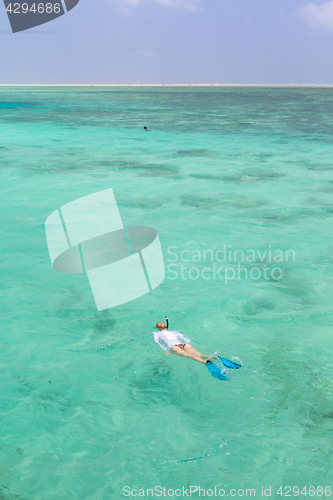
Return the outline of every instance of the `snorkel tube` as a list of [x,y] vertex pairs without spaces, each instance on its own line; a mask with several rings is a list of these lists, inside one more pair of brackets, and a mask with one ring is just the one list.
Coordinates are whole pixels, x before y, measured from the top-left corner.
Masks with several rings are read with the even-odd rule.
[[166,329],[168,329],[169,323],[168,317],[166,316],[165,315],[166,323]]

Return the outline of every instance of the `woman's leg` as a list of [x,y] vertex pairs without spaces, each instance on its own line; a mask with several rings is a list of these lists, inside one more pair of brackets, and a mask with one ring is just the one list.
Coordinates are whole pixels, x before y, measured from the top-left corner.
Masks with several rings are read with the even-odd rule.
[[201,356],[199,357],[207,359],[211,357],[211,355],[205,355],[197,351],[194,347],[189,344],[187,344],[186,343],[185,348],[188,352],[191,352],[197,356]]
[[189,357],[199,362],[206,364],[206,360],[205,362],[201,357],[200,353],[193,348],[193,347],[188,344],[186,344],[183,349],[175,345],[172,349],[176,354],[180,356]]

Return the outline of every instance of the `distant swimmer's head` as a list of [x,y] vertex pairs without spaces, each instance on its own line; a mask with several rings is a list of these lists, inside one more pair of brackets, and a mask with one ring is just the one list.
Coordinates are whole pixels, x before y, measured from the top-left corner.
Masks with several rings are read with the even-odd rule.
[[164,322],[158,322],[156,325],[156,327],[160,330],[166,329],[166,326]]

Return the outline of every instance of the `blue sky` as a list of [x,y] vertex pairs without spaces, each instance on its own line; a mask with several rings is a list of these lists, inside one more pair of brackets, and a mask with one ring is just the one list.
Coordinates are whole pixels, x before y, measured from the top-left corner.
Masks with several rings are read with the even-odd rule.
[[4,6],[0,1],[0,40],[1,44],[0,83],[84,83],[88,84],[153,83],[268,83],[333,83],[332,51],[333,47],[333,1],[279,0],[80,0],[78,6],[64,16],[44,25],[22,33],[12,34]]

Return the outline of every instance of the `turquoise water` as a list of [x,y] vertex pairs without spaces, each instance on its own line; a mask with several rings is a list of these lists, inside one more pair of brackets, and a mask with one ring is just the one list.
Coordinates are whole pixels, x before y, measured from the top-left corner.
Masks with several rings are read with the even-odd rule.
[[[159,485],[168,489],[196,486],[229,489],[254,488],[260,497],[262,488],[272,486],[272,498],[280,486],[332,486],[333,376],[332,345],[333,89],[66,88],[0,88],[1,275],[1,395],[0,498],[7,500],[122,499],[124,486],[145,490]],[[158,231],[165,259],[166,280],[151,293],[132,302],[98,313],[86,276],[56,273],[50,263],[43,224],[50,213],[71,200],[112,187],[125,225],[150,225]],[[213,379],[203,365],[187,359],[165,355],[153,341],[154,324],[168,313],[171,327],[190,337],[198,350],[240,360],[244,368],[231,374],[229,383]],[[238,279],[236,262],[220,262],[224,249],[243,251],[242,271]],[[274,263],[270,255],[281,255]]]

